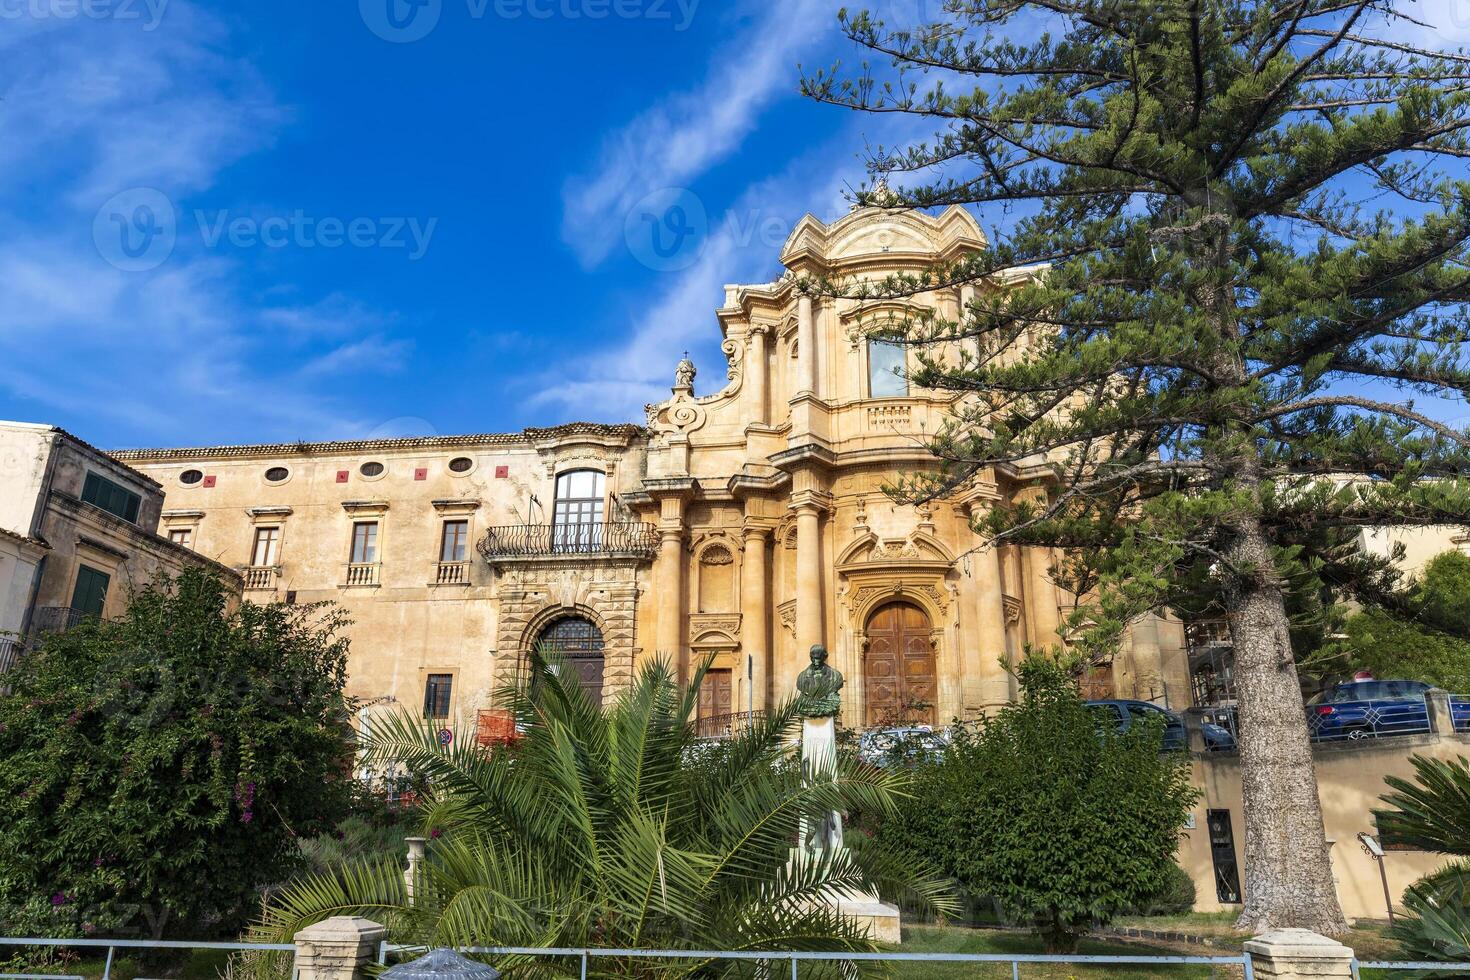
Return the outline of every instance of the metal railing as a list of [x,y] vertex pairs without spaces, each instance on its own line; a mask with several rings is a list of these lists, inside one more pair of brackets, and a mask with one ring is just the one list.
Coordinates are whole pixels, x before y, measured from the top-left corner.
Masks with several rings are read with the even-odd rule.
[[477,546],[479,553],[488,561],[499,559],[525,557],[550,557],[575,555],[628,556],[653,559],[658,551],[659,539],[657,527],[651,523],[617,522],[612,523],[556,524],[530,524],[490,527]]
[[1470,696],[1456,695],[1450,695],[1449,700],[1450,713],[1454,731],[1461,733],[1470,733]]
[[1425,697],[1409,700],[1384,700],[1339,702],[1307,706],[1309,732],[1313,741],[1324,742],[1432,733],[1430,709]]
[[346,567],[344,585],[348,587],[369,586],[376,586],[380,584],[380,573],[381,563],[348,563]]
[[44,633],[58,633],[68,631],[92,615],[86,611],[70,607],[54,606],[44,606],[35,608],[32,620],[32,631],[37,634]]
[[435,585],[453,585],[469,583],[470,563],[466,561],[442,561],[437,563]]
[[[1058,964],[1112,966],[1239,966],[1246,980],[1254,980],[1253,966],[1247,954],[1214,956],[1164,955],[1147,956],[1109,955],[935,953],[878,952],[874,953],[836,952],[729,951],[519,947],[464,947],[457,950],[462,953],[509,957],[557,957],[579,964],[581,978],[588,977],[589,961],[597,958],[750,961],[766,964],[771,978],[777,977],[773,966],[789,962],[791,980],[798,980],[800,965],[807,962],[960,963],[987,964],[1010,964],[1013,978],[1019,978],[1021,964]],[[386,965],[389,952],[427,953],[427,947],[384,943],[379,948],[378,964]]]
[[696,736],[701,738],[720,737],[728,737],[751,726],[755,719],[763,719],[766,713],[762,710],[757,711],[742,711],[696,718],[694,722]]
[[[137,949],[224,950],[240,952],[290,952],[292,956],[291,978],[297,980],[298,976],[294,944],[274,944],[149,940],[39,938],[32,937],[0,937],[0,946],[22,946],[107,949],[101,980],[111,980],[116,950]],[[83,980],[79,976],[64,974],[31,973],[27,974],[4,974],[9,977],[24,977],[30,980]]]
[[13,668],[18,660],[23,647],[21,641],[12,637],[0,637],[0,674],[4,674]]

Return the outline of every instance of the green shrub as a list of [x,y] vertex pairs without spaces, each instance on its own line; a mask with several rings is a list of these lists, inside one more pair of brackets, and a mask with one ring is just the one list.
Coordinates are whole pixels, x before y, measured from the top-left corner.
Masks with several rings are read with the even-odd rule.
[[1127,914],[1144,916],[1155,915],[1183,915],[1193,911],[1197,895],[1194,881],[1185,870],[1172,862],[1166,873],[1166,879],[1160,889],[1142,902],[1127,909]]
[[5,677],[10,691],[0,696],[0,930],[9,935],[99,935],[194,939],[234,935],[257,908],[260,887],[281,881],[301,862],[296,839],[332,828],[344,813],[351,762],[342,692],[348,641],[338,636],[341,617],[318,606],[246,605],[230,614],[227,591],[216,578],[195,570],[164,586],[137,592],[121,620],[88,623],[49,638]]
[[1079,697],[1074,682],[1055,662],[1032,656],[1021,665],[1022,700],[1001,710],[974,734],[960,730],[942,760],[917,768],[910,798],[876,827],[876,838],[935,864],[958,881],[974,900],[990,895],[1005,917],[1034,925],[1054,950],[1071,951],[1085,930],[1167,892],[1177,868],[1173,859],[1185,819],[1197,795],[1190,783],[1186,756],[1161,752],[1163,732],[1157,725],[1135,725],[1123,734],[1101,725]]

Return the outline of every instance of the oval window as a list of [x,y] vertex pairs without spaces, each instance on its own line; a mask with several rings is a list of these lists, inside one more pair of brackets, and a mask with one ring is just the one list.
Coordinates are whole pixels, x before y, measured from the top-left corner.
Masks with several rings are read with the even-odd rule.
[[360,471],[361,475],[368,477],[375,477],[380,475],[385,471],[384,463],[373,461],[362,464]]
[[191,486],[200,483],[204,476],[201,470],[195,469],[189,469],[181,473],[179,479],[182,484]]
[[459,473],[468,472],[473,466],[473,461],[467,457],[459,457],[453,459],[449,462],[448,467],[452,472]]
[[265,473],[265,478],[268,482],[277,483],[284,481],[290,476],[289,471],[286,467],[270,467]]

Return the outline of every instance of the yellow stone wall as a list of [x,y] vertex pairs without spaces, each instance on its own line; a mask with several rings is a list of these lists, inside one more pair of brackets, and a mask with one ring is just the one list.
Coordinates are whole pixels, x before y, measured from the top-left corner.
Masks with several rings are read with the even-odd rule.
[[[669,400],[649,407],[646,427],[575,424],[520,433],[353,442],[129,451],[116,455],[164,485],[164,527],[190,527],[199,552],[246,571],[247,598],[339,601],[353,620],[349,691],[365,700],[419,709],[428,673],[452,674],[455,727],[465,731],[543,628],[572,612],[594,621],[606,641],[605,694],[617,691],[641,659],[664,655],[686,672],[706,657],[731,673],[731,709],[761,708],[788,694],[811,643],[824,643],[847,678],[844,722],[868,723],[871,619],[896,602],[912,606],[928,626],[903,634],[919,658],[926,642],[934,663],[933,719],[940,723],[993,708],[1013,697],[1014,685],[1005,669],[1026,643],[1047,644],[1074,601],[1046,578],[1049,555],[1030,549],[986,547],[969,524],[991,501],[1033,492],[1048,475],[1040,459],[985,475],[958,497],[921,508],[895,504],[882,489],[902,473],[934,465],[922,442],[954,411],[952,395],[917,390],[901,397],[871,398],[866,331],[879,318],[932,309],[954,317],[967,296],[956,288],[875,306],[801,293],[794,276],[882,277],[987,247],[977,222],[957,207],[935,217],[862,209],[828,225],[809,217],[798,224],[780,257],[791,274],[766,284],[728,286],[718,313],[726,361],[717,390],[704,395],[692,364],[679,365]],[[473,555],[462,579],[445,585],[436,562],[442,522],[464,517],[477,543],[490,527],[550,523],[558,473],[591,468],[607,473],[606,520],[647,524],[647,549],[635,554]],[[1176,622],[1152,619],[1138,625],[1114,666],[1116,694],[1184,707],[1189,701],[1182,633]],[[379,520],[381,566],[353,585],[347,568],[353,520]],[[262,525],[282,528],[277,569],[250,569],[252,535]],[[449,462],[465,456],[474,464],[466,473],[452,473]],[[180,476],[197,469],[212,479],[186,486]],[[264,478],[273,466],[290,470],[285,481]],[[362,466],[382,463],[382,476],[364,477]]]

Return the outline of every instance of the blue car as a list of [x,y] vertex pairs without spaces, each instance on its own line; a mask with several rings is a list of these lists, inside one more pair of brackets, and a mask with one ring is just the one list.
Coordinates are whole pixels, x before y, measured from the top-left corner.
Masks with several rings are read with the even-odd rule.
[[1429,712],[1425,697],[1432,685],[1418,681],[1391,680],[1362,680],[1335,685],[1310,700],[1307,706],[1309,729],[1314,740],[1325,741],[1392,735],[1426,733],[1431,730]]
[[[1119,732],[1126,731],[1134,721],[1144,719],[1161,719],[1164,728],[1163,747],[1167,750],[1184,750],[1188,744],[1187,735],[1183,719],[1180,715],[1146,701],[1121,699],[1087,701],[1087,705],[1109,720]],[[1207,750],[1228,750],[1236,748],[1236,742],[1229,730],[1208,722],[1201,725]]]

